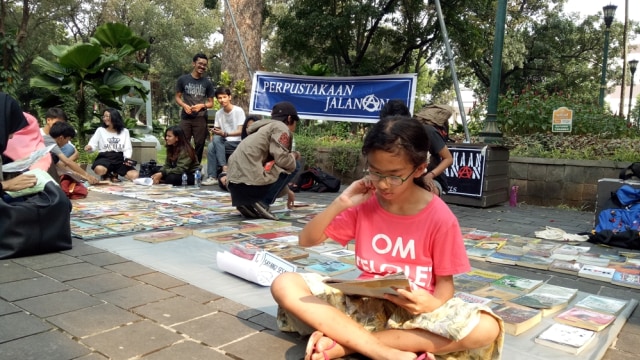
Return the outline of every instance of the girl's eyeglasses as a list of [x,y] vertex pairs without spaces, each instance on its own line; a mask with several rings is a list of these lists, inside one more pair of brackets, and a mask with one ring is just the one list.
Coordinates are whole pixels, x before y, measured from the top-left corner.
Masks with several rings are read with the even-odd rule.
[[417,169],[417,167],[412,170],[412,172],[404,178],[397,176],[389,175],[389,176],[370,171],[369,169],[364,170],[364,174],[373,182],[379,182],[384,180],[388,186],[400,186],[412,176]]

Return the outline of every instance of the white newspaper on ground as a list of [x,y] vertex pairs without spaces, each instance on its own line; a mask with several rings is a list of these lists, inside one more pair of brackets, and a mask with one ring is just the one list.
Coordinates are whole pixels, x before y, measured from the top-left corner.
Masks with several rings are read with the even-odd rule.
[[217,264],[220,269],[227,272],[249,281],[253,282],[262,286],[270,286],[277,275],[286,272],[296,272],[297,266],[271,253],[264,251],[257,252],[252,260],[243,258],[226,251],[221,252],[217,252]]
[[22,172],[28,170],[30,166],[39,160],[50,152],[56,145],[54,144],[35,151],[28,157],[21,159],[17,160],[7,164],[3,164],[2,171],[7,173]]

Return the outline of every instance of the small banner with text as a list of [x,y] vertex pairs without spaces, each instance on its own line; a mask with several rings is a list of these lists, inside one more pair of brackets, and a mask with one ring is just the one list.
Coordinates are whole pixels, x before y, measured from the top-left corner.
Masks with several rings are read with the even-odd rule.
[[252,90],[250,96],[249,113],[270,115],[273,105],[284,100],[294,104],[301,118],[323,120],[376,123],[379,118],[379,111],[386,102],[392,99],[402,99],[409,108],[413,110],[417,78],[416,74],[409,74],[351,77],[325,77],[303,76],[262,72],[258,71],[254,73]]

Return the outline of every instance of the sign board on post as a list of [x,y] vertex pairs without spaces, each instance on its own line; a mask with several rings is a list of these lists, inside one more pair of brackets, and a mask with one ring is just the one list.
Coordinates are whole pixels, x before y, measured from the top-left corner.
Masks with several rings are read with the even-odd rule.
[[485,163],[485,156],[483,148],[468,148],[451,146],[449,149],[453,157],[453,164],[445,170],[445,175],[448,187],[446,191],[449,195],[459,195],[475,197],[479,197],[482,195],[484,179]]
[[572,117],[573,111],[565,107],[561,107],[553,111],[552,124],[552,132],[566,132],[570,133],[572,130]]

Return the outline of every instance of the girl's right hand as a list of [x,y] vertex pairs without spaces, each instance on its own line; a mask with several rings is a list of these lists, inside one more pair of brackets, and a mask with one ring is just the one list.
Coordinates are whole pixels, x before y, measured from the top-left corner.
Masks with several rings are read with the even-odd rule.
[[84,148],[85,151],[91,152],[92,150],[92,149],[91,145],[86,145]]
[[364,202],[370,198],[375,192],[375,188],[371,182],[371,181],[366,178],[362,178],[354,182],[348,187],[342,193],[337,199],[342,202],[344,206],[349,207],[356,206]]
[[153,179],[153,184],[159,184],[159,183],[162,178],[162,174],[163,173],[159,172],[152,175],[151,176],[152,181]]

